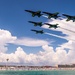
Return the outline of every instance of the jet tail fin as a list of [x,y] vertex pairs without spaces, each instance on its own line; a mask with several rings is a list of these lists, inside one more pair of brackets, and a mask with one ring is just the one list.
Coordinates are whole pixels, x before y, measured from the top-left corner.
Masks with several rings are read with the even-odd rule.
[[37,11],[37,13],[41,13],[41,11]]
[[37,24],[34,24],[34,26],[37,26]]
[[34,15],[36,14],[32,13],[32,17],[36,16]]
[[60,14],[58,13],[60,12],[57,12],[53,14],[57,15]]
[[70,21],[69,17],[66,21]]
[[51,26],[48,27],[51,28]]
[[49,19],[52,17],[49,15],[48,18]]
[[55,24],[58,25],[60,24]]
[[42,26],[42,22],[40,22],[40,26]]

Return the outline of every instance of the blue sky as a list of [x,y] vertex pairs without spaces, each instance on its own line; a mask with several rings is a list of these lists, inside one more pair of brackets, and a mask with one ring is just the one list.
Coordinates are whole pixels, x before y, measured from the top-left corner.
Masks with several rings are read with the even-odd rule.
[[[40,29],[38,30],[42,29],[46,32],[56,35],[60,36],[64,36],[68,34],[66,33],[62,33],[64,32],[60,30],[56,30],[52,29],[54,30],[44,28],[42,27],[43,28],[38,27],[34,27],[33,24],[28,23],[29,20],[34,21],[42,21],[44,24],[44,22],[48,22],[51,20],[49,20],[45,17],[41,16],[40,18],[36,17],[32,17],[30,13],[25,12],[24,10],[29,10],[38,11],[38,10],[50,12],[54,13],[55,12],[59,12],[61,16],[62,14],[63,13],[71,15],[75,15],[75,0],[70,1],[66,0],[44,0],[46,1],[42,0],[0,0],[0,29],[6,31],[6,30],[10,32],[13,37],[17,37],[18,40],[23,40],[22,38],[29,40],[28,39],[28,38],[32,40],[32,39],[36,40],[34,39],[38,39],[39,42],[40,42],[39,40],[41,40],[47,43],[49,43],[48,46],[52,46],[54,50],[60,45],[64,44],[65,43],[69,41],[65,39],[65,40],[60,38],[44,34],[40,35],[42,34],[38,34],[38,35],[33,32],[29,31],[32,29]],[[14,53],[18,47],[24,48],[22,49],[28,54],[32,53],[36,54],[40,52],[38,51],[43,51],[43,49],[41,45],[37,46],[35,46],[23,45],[18,42],[19,43],[12,43],[6,42],[9,43],[7,46],[8,49],[7,50],[5,53],[6,54]],[[60,19],[59,23],[61,21]],[[26,40],[24,41],[27,42]],[[3,46],[5,47],[4,44]],[[54,22],[55,24],[55,21]]]

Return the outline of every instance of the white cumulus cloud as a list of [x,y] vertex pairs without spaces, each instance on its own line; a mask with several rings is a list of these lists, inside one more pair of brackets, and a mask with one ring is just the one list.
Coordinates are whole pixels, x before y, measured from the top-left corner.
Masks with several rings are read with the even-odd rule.
[[27,46],[33,46],[31,47],[40,46],[47,45],[51,43],[53,43],[51,42],[53,41],[49,42],[46,40],[39,39],[31,38],[19,38],[21,39],[17,39],[14,43],[14,44]]
[[9,43],[13,43],[17,38],[18,37],[12,36],[10,32],[6,30],[0,29],[0,52],[6,52],[7,48],[7,44]]
[[[74,29],[75,25],[75,22],[69,21],[67,23],[66,19],[61,20],[57,19],[52,19],[52,21],[48,22],[52,24],[53,22],[53,24],[58,23],[60,27],[56,29],[52,29],[56,31],[60,31],[63,33],[61,34],[66,34],[67,36],[62,37],[62,36],[54,34],[55,35],[57,36],[52,36],[55,37],[63,39],[61,38],[63,38],[67,40],[68,41],[62,44],[58,46],[60,47],[56,47],[55,51],[54,48],[51,46],[49,46],[50,43],[48,41],[44,40],[29,38],[21,38],[19,39],[13,36],[12,36],[10,32],[6,30],[0,30],[1,33],[0,34],[0,40],[2,43],[0,45],[1,50],[3,50],[3,51],[7,50],[7,44],[10,43],[16,44],[19,45],[30,46],[34,46],[34,47],[38,46],[42,46],[42,49],[44,50],[40,50],[38,53],[34,54],[32,53],[28,54],[20,47],[18,47],[14,53],[6,54],[7,53],[2,53],[2,51],[0,53],[0,62],[6,62],[6,59],[9,58],[9,61],[7,62],[12,63],[25,63],[25,65],[49,65],[64,64],[70,64],[75,63],[75,40],[74,42],[75,36],[74,37],[75,33],[75,27]],[[43,28],[45,28],[49,29],[47,25],[44,25]],[[1,34],[2,32],[4,34]],[[6,37],[6,38],[4,37],[5,35]],[[61,37],[58,37],[59,36]]]

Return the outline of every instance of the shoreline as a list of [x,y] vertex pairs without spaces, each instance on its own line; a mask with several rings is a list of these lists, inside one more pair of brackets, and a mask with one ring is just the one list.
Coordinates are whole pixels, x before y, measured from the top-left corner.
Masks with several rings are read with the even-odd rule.
[[75,71],[75,68],[38,68],[40,69],[36,68],[0,68],[0,71],[69,71],[67,70],[73,71],[71,70]]

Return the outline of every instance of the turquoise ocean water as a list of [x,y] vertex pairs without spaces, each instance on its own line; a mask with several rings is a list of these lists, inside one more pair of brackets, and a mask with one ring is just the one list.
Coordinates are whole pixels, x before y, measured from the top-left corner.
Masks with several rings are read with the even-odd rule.
[[75,71],[0,71],[0,75],[75,75]]

